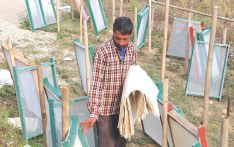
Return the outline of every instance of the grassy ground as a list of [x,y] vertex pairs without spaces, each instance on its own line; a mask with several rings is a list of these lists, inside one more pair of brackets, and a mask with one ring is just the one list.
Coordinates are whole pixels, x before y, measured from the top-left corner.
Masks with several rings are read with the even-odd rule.
[[[70,15],[66,13],[61,21],[61,32],[57,34],[57,40],[54,45],[58,49],[50,51],[50,53],[43,56],[42,58],[36,59],[36,62],[42,62],[53,56],[57,59],[57,70],[59,77],[60,84],[62,83],[66,83],[70,85],[71,93],[71,97],[77,97],[83,95],[82,87],[77,68],[73,46],[73,39],[79,36],[79,20],[76,15],[74,20],[72,20]],[[187,119],[196,126],[199,126],[202,121],[203,107],[203,97],[185,96],[185,91],[186,77],[184,73],[184,61],[181,59],[177,59],[168,57],[166,64],[166,76],[169,77],[170,82],[169,89],[169,97],[171,101],[183,109],[184,114]],[[161,58],[163,35],[163,29],[164,9],[159,6],[153,5],[155,14],[155,23],[153,26],[154,29],[152,35],[152,44],[153,52],[148,54],[148,44],[146,43],[144,47],[138,52],[138,62],[147,72],[153,80],[159,81],[160,79]],[[7,143],[12,145],[17,143],[17,146],[22,146],[24,142],[21,135],[20,130],[12,127],[7,123],[7,118],[19,116],[17,108],[14,87],[6,86],[0,89],[0,146]],[[234,77],[234,60],[229,59],[223,93],[223,100],[220,102],[213,99],[210,100],[209,115],[209,121],[207,134],[209,146],[219,146],[220,124],[222,110],[226,107],[227,97],[233,97]],[[108,30],[104,30],[98,38],[95,36],[93,28],[89,25],[89,44],[96,46],[110,38],[112,34],[111,23],[112,20],[111,15],[112,13],[110,9],[111,5],[110,1],[105,0],[104,2],[105,10],[109,26]],[[132,139],[129,142],[128,146],[132,147],[136,146],[154,146],[153,141],[143,134],[141,126],[138,124],[136,127],[136,133]],[[147,2],[139,2],[135,0],[131,0],[128,5],[125,5],[124,13],[125,15],[133,18],[134,7],[137,6],[139,11]],[[192,4],[196,4],[197,10],[201,10],[205,9],[208,13],[212,11],[208,8],[206,4],[211,2],[207,0],[202,2],[198,5],[197,3],[184,0],[175,2],[175,4],[187,7],[191,7]],[[234,145],[234,119],[232,115],[230,122],[229,146]],[[42,146],[42,140],[41,136],[29,141],[30,146]],[[51,25],[46,28],[40,29],[44,31],[56,32],[56,25]],[[171,9],[170,23],[174,13],[177,17],[183,15]],[[26,20],[21,26],[23,29],[30,29]],[[67,56],[71,57],[73,61],[64,61],[63,58]],[[221,11],[222,15],[231,15],[231,12]],[[229,6],[218,1],[216,3],[221,3],[222,9],[223,9]],[[234,39],[228,34],[228,39],[234,43]],[[33,51],[31,52],[27,52],[29,56],[36,53]],[[1,67],[6,67],[6,63],[1,63]],[[226,23],[231,29],[234,25]],[[201,19],[198,15],[193,17]],[[220,28],[217,35],[221,34]],[[119,7],[117,3],[115,7]],[[118,8],[116,13],[119,13]],[[35,52],[40,54],[40,51]],[[33,43],[31,47],[33,49]]]

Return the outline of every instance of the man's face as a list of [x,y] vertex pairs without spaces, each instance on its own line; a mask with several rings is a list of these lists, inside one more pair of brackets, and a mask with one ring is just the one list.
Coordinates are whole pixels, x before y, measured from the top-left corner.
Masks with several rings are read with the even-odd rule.
[[131,38],[131,34],[128,34],[124,35],[119,32],[119,31],[115,31],[117,32],[114,32],[113,37],[115,44],[118,49],[127,47],[128,43],[129,43]]

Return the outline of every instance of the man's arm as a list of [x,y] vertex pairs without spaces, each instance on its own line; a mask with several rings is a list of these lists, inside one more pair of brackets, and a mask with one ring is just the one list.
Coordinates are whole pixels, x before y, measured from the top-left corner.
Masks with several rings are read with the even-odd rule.
[[83,130],[85,131],[93,127],[93,125],[96,121],[97,120],[100,113],[101,102],[103,86],[103,82],[105,67],[105,59],[100,50],[100,48],[98,48],[95,54],[94,66],[92,82],[92,86],[91,88],[89,100],[87,105],[90,112],[90,117],[84,121],[79,124],[84,127]]

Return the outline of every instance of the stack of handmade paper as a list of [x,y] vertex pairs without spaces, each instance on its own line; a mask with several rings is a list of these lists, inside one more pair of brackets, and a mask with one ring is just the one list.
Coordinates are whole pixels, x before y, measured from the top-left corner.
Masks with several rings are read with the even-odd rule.
[[142,68],[138,65],[132,65],[129,70],[124,83],[121,101],[119,119],[118,126],[121,136],[126,137],[124,138],[129,138],[133,135],[135,131],[134,128],[134,124],[136,120],[140,120],[142,119],[150,112],[154,113],[155,116],[159,117],[159,112],[157,99],[158,91],[157,87],[152,80]]

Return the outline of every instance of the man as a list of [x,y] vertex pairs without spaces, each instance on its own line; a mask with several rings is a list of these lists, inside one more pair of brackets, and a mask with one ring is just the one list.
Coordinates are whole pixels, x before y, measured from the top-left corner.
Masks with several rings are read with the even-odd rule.
[[92,127],[97,121],[98,141],[99,147],[122,147],[126,146],[126,140],[121,136],[117,127],[118,123],[120,106],[122,90],[125,78],[127,74],[129,68],[132,64],[136,64],[136,51],[134,45],[130,41],[132,35],[133,25],[132,21],[126,17],[117,17],[113,25],[113,35],[112,39],[106,42],[96,49],[94,65],[93,77],[93,81],[91,89],[90,96],[88,104],[88,108],[90,112],[90,117],[79,124],[83,126],[83,130],[86,131]]

